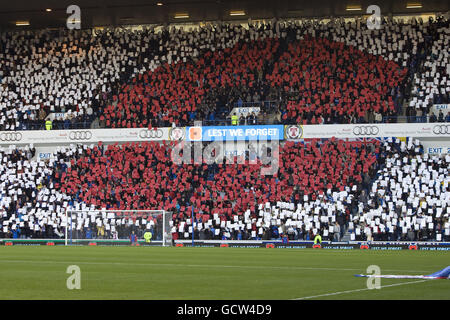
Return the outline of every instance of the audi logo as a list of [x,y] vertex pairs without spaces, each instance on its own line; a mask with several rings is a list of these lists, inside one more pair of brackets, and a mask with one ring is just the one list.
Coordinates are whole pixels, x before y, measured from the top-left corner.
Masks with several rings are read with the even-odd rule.
[[139,131],[139,137],[143,139],[155,139],[162,138],[163,134],[163,132],[161,129],[151,130],[144,130],[146,129]]
[[5,133],[1,133],[0,138],[1,141],[18,141],[22,140],[22,134],[19,132],[9,132]]
[[92,138],[92,133],[89,131],[71,131],[69,135],[69,139],[72,140],[88,140]]
[[433,133],[436,134],[450,134],[450,124],[445,124],[447,125],[437,125],[433,127]]
[[377,135],[379,132],[379,128],[376,126],[357,126],[353,128],[353,134],[358,136],[359,135]]

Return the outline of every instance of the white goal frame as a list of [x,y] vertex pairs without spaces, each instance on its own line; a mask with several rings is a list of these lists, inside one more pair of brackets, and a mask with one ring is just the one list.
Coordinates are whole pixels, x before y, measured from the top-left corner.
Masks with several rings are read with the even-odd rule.
[[[110,209],[104,210],[100,209],[98,210],[94,210],[70,209],[66,208],[65,213],[66,222],[65,233],[65,246],[68,246],[68,240],[69,218],[70,214],[70,228],[72,228],[72,213],[95,212],[98,214],[111,212],[114,213],[136,213],[140,212],[145,213],[143,212],[150,213],[162,213],[163,221],[162,244],[162,246],[166,246],[166,236],[164,231],[164,227],[166,223],[166,214],[171,212],[164,210],[157,210],[153,209],[149,210],[114,210]],[[170,229],[166,231],[170,233]]]

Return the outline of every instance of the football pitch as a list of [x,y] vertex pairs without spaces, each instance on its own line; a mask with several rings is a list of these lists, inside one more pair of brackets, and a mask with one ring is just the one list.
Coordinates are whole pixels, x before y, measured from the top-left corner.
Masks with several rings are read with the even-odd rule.
[[[350,250],[298,249],[235,248],[119,247],[90,247],[2,246],[0,250],[0,299],[94,299],[211,300],[244,299],[248,300],[335,299],[450,299],[450,280],[381,279],[381,289],[367,289],[367,278],[357,278],[355,274],[365,274],[368,266],[379,265],[382,274],[423,275],[432,273],[450,265],[450,253],[441,251],[390,251]],[[66,283],[71,274],[67,273],[67,268],[72,265],[79,266],[81,289],[68,289]]]

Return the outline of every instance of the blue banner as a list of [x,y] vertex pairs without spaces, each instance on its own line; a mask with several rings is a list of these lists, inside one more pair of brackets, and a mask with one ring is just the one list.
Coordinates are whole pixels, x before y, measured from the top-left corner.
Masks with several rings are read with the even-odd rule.
[[258,125],[256,126],[225,126],[203,127],[186,127],[186,141],[236,141],[269,140],[284,140],[284,125]]

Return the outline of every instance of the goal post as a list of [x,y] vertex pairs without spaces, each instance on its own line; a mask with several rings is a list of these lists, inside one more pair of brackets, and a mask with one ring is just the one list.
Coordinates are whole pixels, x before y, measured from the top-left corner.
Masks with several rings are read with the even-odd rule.
[[[110,210],[102,209],[98,210],[86,209],[82,210],[67,208],[65,212],[65,245],[87,242],[120,243],[131,243],[130,238],[132,234],[136,235],[138,242],[164,246],[168,245],[167,239],[170,234],[170,230],[171,212],[163,210]],[[150,243],[144,240],[144,234],[150,232],[152,235]]]

